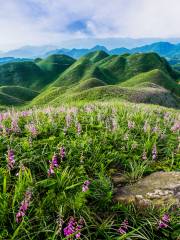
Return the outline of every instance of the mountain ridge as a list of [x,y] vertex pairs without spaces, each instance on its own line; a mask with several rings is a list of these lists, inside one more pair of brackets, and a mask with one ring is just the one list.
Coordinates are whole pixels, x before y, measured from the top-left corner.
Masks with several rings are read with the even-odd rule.
[[[34,46],[27,46],[17,49],[2,53],[0,53],[0,58],[6,57],[25,58],[29,58],[46,57],[53,54],[64,54],[77,59],[91,52],[97,51],[98,50],[102,50],[106,52],[111,55],[115,54],[134,53],[151,52],[149,51],[155,52],[161,55],[162,56],[171,58],[180,57],[180,45],[177,41],[175,45],[175,43],[172,43],[165,41],[155,41],[157,42],[152,42],[148,44],[141,44],[134,47],[131,45],[127,47],[119,42],[119,44],[116,48],[107,47],[104,45],[94,45],[93,47],[89,48],[58,48],[54,46],[42,46],[38,47]],[[180,43],[180,38],[179,41]]]
[[[59,55],[55,54],[43,59],[36,59],[30,62],[17,62],[0,65],[0,87],[7,92],[1,92],[0,98],[2,98],[1,105],[6,103],[9,93],[12,98],[9,104],[13,102],[13,98],[17,105],[29,101],[30,105],[39,105],[48,104],[51,102],[61,102],[85,99],[87,92],[87,99],[93,99],[88,95],[93,92],[92,96],[96,98],[101,98],[101,96],[95,96],[102,93],[103,98],[110,98],[115,96],[119,99],[124,99],[130,101],[135,101],[150,102],[169,106],[173,106],[178,106],[178,99],[180,95],[180,85],[178,84],[180,77],[180,72],[173,70],[165,58],[161,57],[156,53],[140,53],[117,55],[110,55],[106,52],[102,50],[88,53],[77,60],[67,55]],[[22,93],[22,87],[25,87],[24,93],[30,96],[28,100]],[[7,93],[8,89],[14,89],[15,95],[12,91]],[[135,93],[142,94],[137,99]],[[166,98],[172,103],[168,105]],[[159,92],[160,99],[157,98]],[[160,100],[164,98],[164,103]],[[151,98],[155,97],[156,101]]]

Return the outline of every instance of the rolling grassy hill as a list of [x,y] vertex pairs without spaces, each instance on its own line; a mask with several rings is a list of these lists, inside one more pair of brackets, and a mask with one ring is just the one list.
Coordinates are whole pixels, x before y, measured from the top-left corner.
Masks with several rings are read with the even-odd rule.
[[142,84],[147,86],[147,84],[152,83],[156,85],[161,86],[180,96],[180,85],[179,85],[167,74],[161,70],[156,69],[145,73],[143,73],[139,74],[132,78],[120,84],[121,86],[126,87],[135,87],[139,88]]
[[16,62],[12,63],[8,63],[3,65],[0,65],[0,85],[3,86],[19,86],[26,87],[30,88],[34,90],[39,90],[43,88],[47,83],[46,77],[42,70],[33,62]]
[[[148,102],[168,106],[178,106],[178,97],[180,93],[179,85],[177,84],[179,73],[173,70],[165,59],[154,53],[147,53],[130,55],[128,54],[118,56],[116,55],[110,56],[106,53],[102,51],[99,51],[87,54],[78,60],[63,72],[48,88],[32,101],[32,104],[47,104],[50,102],[54,104],[66,101],[81,101],[97,99],[117,98],[134,102]],[[113,87],[108,85],[115,85]]]
[[38,90],[39,91],[48,86],[49,82],[50,83],[75,61],[75,60],[67,56],[61,55],[53,55],[45,59],[40,59],[34,62],[17,62],[7,63],[0,66],[0,105],[17,105],[21,104],[21,105],[25,102],[30,101],[39,94]]
[[[115,98],[137,102],[148,102],[168,106],[173,106],[177,107],[179,102],[180,90],[178,83],[180,77],[180,73],[172,69],[168,62],[155,53],[151,53],[115,55],[109,55],[103,51],[95,51],[84,56],[77,60],[65,55],[52,55],[45,59],[39,59],[34,62],[30,62],[7,64],[0,66],[0,84],[11,86],[24,86],[29,89],[39,91],[39,95],[35,94],[28,98],[24,97],[20,97],[24,101],[29,101],[33,100],[30,105],[39,105],[53,103],[58,103],[66,101],[74,101],[89,99]],[[13,97],[18,97],[10,93],[1,93],[7,94]],[[136,94],[140,95],[137,100]]]
[[64,55],[52,55],[42,60],[38,61],[37,65],[45,72],[46,76],[48,76],[49,79],[53,80],[55,79],[64,71],[71,65],[76,61],[72,58],[68,56]]
[[6,106],[14,105],[18,105],[23,104],[28,101],[30,101],[38,95],[38,92],[32,90],[27,88],[16,86],[2,86],[4,87],[0,87],[0,105],[8,105]]
[[78,60],[65,71],[64,70],[63,74],[51,85],[56,87],[65,86],[70,86],[74,84],[78,84],[81,81],[86,80],[90,78],[96,78],[101,79],[110,83],[114,80],[112,76],[110,77],[101,70],[98,65],[98,62],[103,59],[109,56],[109,55],[104,52],[100,51],[97,52],[91,53],[83,57]]

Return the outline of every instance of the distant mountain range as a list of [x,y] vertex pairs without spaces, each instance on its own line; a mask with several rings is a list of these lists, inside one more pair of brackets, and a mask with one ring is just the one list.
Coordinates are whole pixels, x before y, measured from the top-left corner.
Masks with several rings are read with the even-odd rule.
[[0,58],[0,66],[2,64],[14,62],[20,62],[31,61],[31,59],[27,58],[21,58],[7,57],[2,57],[4,58]]
[[69,49],[57,49],[46,53],[46,56],[53,54],[65,54],[74,58],[79,58],[91,52],[98,51],[104,51],[109,54],[112,55],[119,55],[129,53],[127,54],[139,53],[143,53],[154,52],[164,57],[171,58],[180,58],[180,44],[172,44],[168,42],[158,42],[150,45],[146,45],[141,47],[130,49],[124,48],[124,47],[112,49],[113,50],[108,50],[106,47],[98,45],[90,49],[75,49],[77,48]]
[[44,45],[46,46],[26,46],[16,49],[6,52],[0,52],[0,57],[2,58],[6,57],[23,58],[34,58],[45,55],[48,52],[53,50],[58,47],[56,46]]
[[[115,48],[110,50],[106,47],[105,46],[97,45],[95,47],[91,48],[75,48],[71,49],[65,48],[57,48],[54,46],[50,46],[34,47],[28,46],[18,49],[4,53],[1,53],[0,56],[1,57],[0,62],[4,62],[2,58],[7,57],[21,58],[30,59],[38,58],[39,57],[44,58],[50,55],[55,54],[64,54],[77,59],[91,52],[98,51],[103,51],[111,55],[119,55],[129,53],[127,54],[153,52],[157,53],[161,56],[171,59],[173,58],[179,59],[180,57],[180,43],[178,44],[174,44],[167,42],[157,42],[149,45],[145,45],[143,46],[130,49],[123,47]],[[5,62],[8,62],[8,59],[5,59]],[[10,63],[13,59],[9,59]],[[17,60],[15,59],[14,59],[15,62]]]

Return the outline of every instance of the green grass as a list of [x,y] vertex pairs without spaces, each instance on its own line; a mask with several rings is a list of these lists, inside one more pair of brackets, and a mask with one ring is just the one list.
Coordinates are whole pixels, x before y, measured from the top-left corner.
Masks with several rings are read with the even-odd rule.
[[87,79],[87,80],[80,83],[77,88],[76,88],[73,90],[77,92],[80,91],[78,92],[82,91],[92,88],[106,85],[106,83],[99,79],[95,78],[89,78],[91,79]]
[[47,83],[46,77],[42,70],[34,63],[32,62],[17,62],[13,63],[8,63],[0,66],[0,85],[3,86],[19,86],[26,87],[30,88],[34,90],[39,90],[43,88]]
[[161,86],[180,96],[180,86],[167,74],[160,70],[156,69],[145,73],[143,73],[139,74],[132,78],[120,84],[120,86],[127,87],[135,87],[139,88],[141,86],[138,86],[147,83],[151,83]]
[[110,55],[103,51],[94,51],[96,52],[92,52],[86,55],[85,54],[85,58],[89,59],[92,63],[96,63],[103,60],[104,59],[105,59]]
[[[120,172],[129,179],[129,183],[133,182],[142,177],[156,171],[174,171],[180,169],[178,146],[179,131],[173,131],[172,128],[180,116],[178,111],[157,106],[123,103],[117,101],[105,102],[100,102],[83,104],[79,102],[76,104],[62,105],[55,108],[51,106],[43,109],[33,108],[22,112],[10,109],[7,113],[1,113],[3,117],[0,130],[0,154],[1,158],[0,165],[0,239],[22,240],[26,239],[33,240],[49,239],[56,240],[66,240],[62,230],[67,226],[70,217],[74,217],[77,221],[82,217],[81,239],[96,240],[111,240],[130,239],[177,240],[179,233],[179,216],[177,211],[171,211],[169,206],[156,209],[152,208],[142,211],[131,205],[119,204],[113,200],[114,187],[112,181],[112,174]],[[16,217],[27,190],[33,193],[22,221],[16,223]],[[168,228],[158,230],[158,222],[162,217],[164,213],[168,213],[171,219]],[[54,169],[55,173],[48,177],[48,171],[52,158],[55,153],[57,154],[59,166]],[[10,171],[7,167],[8,159],[8,149],[13,150],[15,163]],[[124,219],[128,219],[129,225],[126,234],[121,235],[117,232]],[[89,191],[82,192],[83,182],[90,179]],[[152,161],[152,149],[155,144],[157,148],[157,159]],[[146,165],[143,164],[142,155],[146,150],[147,158]],[[62,158],[60,150],[64,146],[66,156]],[[149,123],[150,130],[143,131],[145,123]],[[128,128],[128,121],[134,122],[134,128]],[[72,235],[71,240],[76,238]],[[154,131],[155,126],[158,130]]]
[[42,60],[37,63],[40,68],[44,71],[52,81],[54,80],[63,72],[75,62],[76,61],[72,58],[68,56],[64,55],[51,55],[45,59]]
[[[171,91],[172,94],[179,95],[179,86],[177,82],[177,73],[169,65],[166,60],[154,53],[142,54],[137,54],[131,55],[127,54],[119,56],[114,55],[109,57],[104,51],[98,51],[86,55],[78,60],[68,68],[43,92],[39,96],[33,100],[32,104],[47,104],[50,102],[56,102],[60,103],[64,101],[72,101],[77,99],[89,100],[87,99],[95,100],[100,98],[105,100],[112,98],[125,99],[129,101],[151,103],[169,106],[179,106],[179,100],[177,96],[174,96],[162,89],[154,89],[159,86]],[[95,89],[104,85],[116,85],[114,88],[106,86],[105,90]],[[128,87],[128,89],[120,89],[119,86]],[[141,88],[139,91],[134,87]],[[56,86],[58,89],[54,90]],[[83,94],[82,91],[86,91]]]
[[[67,102],[73,99],[93,100],[100,99],[107,99],[114,98],[137,102],[158,104],[168,106],[179,106],[179,101],[180,91],[178,82],[180,77],[180,73],[173,70],[166,60],[155,53],[132,54],[134,55],[125,54],[119,56],[115,55],[111,56],[101,50],[88,54],[75,61],[73,58],[63,55],[52,55],[45,59],[39,59],[35,61],[37,63],[29,62],[5,64],[0,67],[0,85],[5,84],[9,86],[24,86],[27,88],[38,91],[39,95],[33,99],[29,106],[47,104],[51,102],[56,102],[61,103],[63,100]],[[26,96],[22,96],[20,100],[26,100]],[[116,88],[109,87],[106,85],[114,85]],[[1,104],[6,103],[2,99]],[[1,95],[1,99],[6,97]],[[15,100],[15,105],[19,102]],[[13,97],[15,95],[7,94]],[[100,87],[106,86],[104,89]],[[100,89],[96,89],[98,86]],[[121,87],[127,87],[122,89]]]
[[22,104],[28,101],[30,101],[38,95],[38,92],[22,87],[16,86],[2,86],[4,87],[0,87],[0,104],[3,105],[11,106],[16,105]]
[[38,92],[27,88],[16,86],[2,86],[4,87],[0,87],[0,92],[3,93],[7,94],[11,96],[16,97],[25,101],[29,101],[31,100],[38,95]]
[[[108,86],[103,86],[101,87],[97,87],[88,89],[81,92],[76,92],[72,89],[67,90],[64,94],[62,93],[54,99],[55,100],[50,101],[50,104],[56,105],[64,103],[71,103],[81,101],[81,102],[92,101],[100,100],[105,101],[113,99],[116,99],[120,101],[127,101],[137,103],[144,103],[155,104],[164,106],[169,107],[179,108],[180,107],[179,103],[179,99],[174,96],[171,95],[167,90],[163,89],[146,87],[139,89],[132,88],[128,87]],[[49,100],[48,103],[49,105]]]

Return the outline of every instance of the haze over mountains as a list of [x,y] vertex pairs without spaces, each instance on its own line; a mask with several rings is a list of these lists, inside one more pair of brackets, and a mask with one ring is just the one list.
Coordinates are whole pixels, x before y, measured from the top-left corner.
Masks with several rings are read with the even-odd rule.
[[[111,48],[113,47],[106,47],[111,45],[106,44],[97,44],[90,48],[86,47],[87,48],[59,48],[55,46],[27,46],[17,49],[2,53],[1,51],[0,56],[2,58],[6,57],[23,58],[30,58],[45,57],[52,54],[65,54],[75,58],[78,58],[90,52],[92,52],[98,50],[102,50],[110,54],[136,53],[137,52],[155,52],[161,55],[162,56],[171,58],[174,57],[180,57],[180,45],[179,43],[173,44],[169,42],[161,41],[163,42],[154,42],[148,45],[133,43],[133,39],[131,44],[120,43],[123,41],[119,41],[119,43],[113,45],[117,47]],[[129,46],[128,48],[126,47]]]

